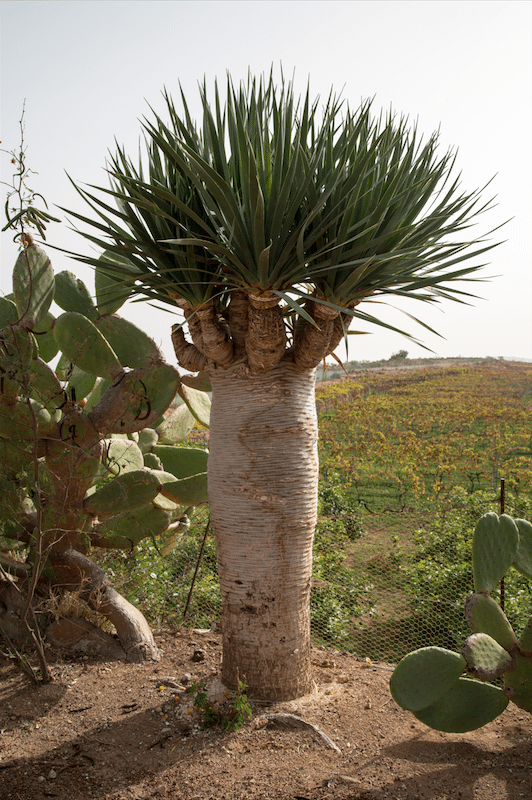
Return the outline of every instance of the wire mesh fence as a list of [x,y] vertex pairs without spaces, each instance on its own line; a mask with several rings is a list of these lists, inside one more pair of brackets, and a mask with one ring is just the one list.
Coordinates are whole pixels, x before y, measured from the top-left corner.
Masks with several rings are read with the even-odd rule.
[[[470,495],[457,488],[451,503],[444,507],[420,511],[404,510],[370,513],[366,511],[321,514],[316,531],[311,596],[311,632],[314,643],[392,664],[413,649],[431,644],[458,651],[469,632],[464,617],[464,601],[473,590],[471,559],[471,542],[477,518],[488,511],[500,512],[500,497],[482,491]],[[119,589],[144,611],[152,623],[161,627],[209,628],[221,624],[221,602],[216,569],[216,551],[213,534],[207,529],[208,511],[196,512],[190,529],[170,554],[162,559],[153,544],[146,544],[130,556],[107,556],[106,568]],[[531,614],[530,583],[516,573],[508,575],[505,591],[507,616],[519,630]],[[506,512],[515,517],[530,517],[529,508],[508,503]],[[127,559],[127,569],[121,569],[116,558]]]

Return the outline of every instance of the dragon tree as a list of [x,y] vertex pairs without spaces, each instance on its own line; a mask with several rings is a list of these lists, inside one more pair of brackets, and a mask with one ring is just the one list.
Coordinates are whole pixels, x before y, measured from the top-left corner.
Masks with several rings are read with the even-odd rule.
[[[225,95],[215,86],[212,102],[205,85],[201,86],[202,123],[195,124],[181,89],[180,110],[165,90],[166,119],[154,113],[143,120],[144,150],[138,160],[130,158],[119,144],[108,160],[109,186],[77,186],[93,213],[72,212],[86,239],[109,253],[105,269],[119,289],[174,308],[177,315],[171,337],[180,368],[207,375],[212,386],[208,491],[211,520],[215,534],[222,600],[223,654],[222,681],[233,688],[243,676],[255,698],[290,700],[311,690],[309,610],[313,536],[316,522],[318,473],[315,374],[320,363],[337,349],[354,320],[398,330],[370,312],[369,302],[381,302],[390,296],[429,302],[470,298],[456,282],[470,280],[482,265],[477,260],[492,246],[485,236],[472,238],[468,228],[491,203],[482,201],[483,189],[464,193],[454,172],[454,152],[439,154],[437,133],[424,141],[405,117],[372,115],[369,100],[354,109],[333,94],[322,104],[307,92],[298,99],[291,82],[251,77],[237,87],[229,76]],[[96,256],[77,255],[84,263],[96,263]]]

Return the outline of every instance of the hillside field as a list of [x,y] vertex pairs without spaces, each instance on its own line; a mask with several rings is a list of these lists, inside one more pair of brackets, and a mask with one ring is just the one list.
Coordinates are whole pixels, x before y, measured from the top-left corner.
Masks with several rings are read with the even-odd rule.
[[439,366],[408,367],[408,361],[394,369],[380,369],[355,372],[338,381],[318,385],[317,398],[320,432],[319,444],[322,479],[338,481],[354,500],[374,511],[402,507],[425,508],[458,486],[470,492],[480,489],[498,490],[501,478],[505,479],[507,489],[517,496],[530,494],[532,487],[532,364],[488,359],[476,363]]

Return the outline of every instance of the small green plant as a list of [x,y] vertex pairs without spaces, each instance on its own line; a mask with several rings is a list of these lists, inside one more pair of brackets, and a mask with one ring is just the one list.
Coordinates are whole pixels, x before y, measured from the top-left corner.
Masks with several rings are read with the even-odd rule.
[[203,729],[220,725],[230,732],[239,730],[252,715],[252,710],[245,692],[247,685],[238,679],[238,688],[233,692],[225,692],[228,703],[221,707],[209,699],[203,680],[190,686],[189,692],[193,697],[194,708],[203,716]]

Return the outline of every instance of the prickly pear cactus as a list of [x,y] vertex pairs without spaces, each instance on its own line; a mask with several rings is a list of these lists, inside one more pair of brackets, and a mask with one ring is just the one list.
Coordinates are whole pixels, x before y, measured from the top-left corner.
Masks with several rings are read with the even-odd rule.
[[[176,547],[189,522],[186,511],[207,501],[207,452],[178,445],[186,439],[197,419],[208,425],[210,401],[206,392],[182,383],[178,371],[166,362],[152,338],[115,313],[126,299],[120,285],[105,275],[106,253],[102,257],[102,270],[96,270],[96,297],[69,271],[55,276],[49,258],[43,250],[32,243],[19,254],[13,274],[13,296],[0,299],[0,473],[20,490],[18,524],[9,528],[9,536],[29,544],[39,534],[42,547],[52,561],[67,551],[86,553],[92,547],[131,549],[146,536],[159,537],[165,553]],[[171,414],[165,414],[178,394],[182,403]],[[53,300],[63,311],[57,318],[50,310]],[[60,353],[55,369],[49,363]]]
[[[472,633],[465,642],[461,654],[435,647],[422,648],[407,655],[399,663],[393,673],[390,684],[391,692],[396,702],[430,727],[447,732],[465,732],[481,727],[502,713],[510,700],[525,711],[532,712],[532,615],[518,639],[502,609],[489,595],[511,566],[527,577],[532,579],[532,525],[524,520],[514,520],[506,515],[498,516],[491,511],[478,520],[473,539],[473,570],[475,593],[468,597],[465,604],[465,616]],[[494,679],[499,679],[501,686],[493,685]]]

